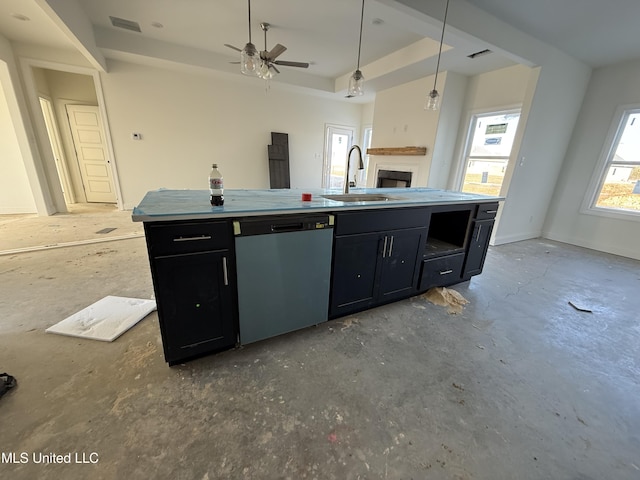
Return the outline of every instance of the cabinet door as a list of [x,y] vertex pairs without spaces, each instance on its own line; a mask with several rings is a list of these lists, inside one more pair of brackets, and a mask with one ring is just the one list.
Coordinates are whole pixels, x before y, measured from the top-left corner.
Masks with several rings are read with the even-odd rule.
[[470,277],[481,273],[486,255],[492,230],[494,224],[494,220],[483,220],[473,222],[473,230],[465,263],[463,277],[465,279],[469,279]]
[[330,307],[330,316],[332,317],[344,315],[351,312],[364,309],[373,304],[376,284],[376,279],[378,268],[378,258],[381,253],[382,235],[376,233],[372,234],[351,235],[336,238],[334,250],[332,288]]
[[412,229],[390,232],[385,235],[382,256],[382,270],[380,280],[379,296],[381,301],[386,301],[398,297],[404,297],[417,287],[418,252],[422,250],[427,229]]
[[160,257],[154,258],[156,293],[166,361],[172,364],[180,360],[232,346],[236,343],[237,331],[233,313],[233,298],[227,270],[228,250],[213,252],[206,252]]

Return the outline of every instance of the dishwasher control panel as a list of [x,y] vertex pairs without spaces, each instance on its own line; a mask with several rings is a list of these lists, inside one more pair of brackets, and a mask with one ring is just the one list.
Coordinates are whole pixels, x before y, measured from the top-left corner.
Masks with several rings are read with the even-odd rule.
[[261,235],[314,230],[333,228],[334,222],[334,216],[327,214],[311,214],[307,215],[264,216],[257,218],[253,218],[249,217],[233,221],[234,236],[244,236]]

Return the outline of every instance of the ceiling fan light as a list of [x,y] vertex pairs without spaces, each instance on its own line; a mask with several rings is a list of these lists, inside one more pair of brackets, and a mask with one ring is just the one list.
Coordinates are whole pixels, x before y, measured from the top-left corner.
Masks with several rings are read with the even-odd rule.
[[439,104],[439,99],[440,95],[436,89],[432,89],[434,90],[431,90],[426,99],[425,105],[424,108],[426,110],[434,110],[432,111],[438,110]]
[[347,95],[348,98],[356,96],[362,96],[364,93],[364,77],[359,69],[356,69],[352,75],[349,80],[349,83]]
[[272,69],[270,67],[268,62],[263,59],[262,58],[258,73],[258,76],[263,79],[268,80],[269,80],[274,77],[274,73]]
[[255,47],[252,43],[247,43],[243,49],[240,54],[241,69],[241,73],[246,75],[255,76],[259,75],[259,70],[261,62],[261,59],[258,52]]

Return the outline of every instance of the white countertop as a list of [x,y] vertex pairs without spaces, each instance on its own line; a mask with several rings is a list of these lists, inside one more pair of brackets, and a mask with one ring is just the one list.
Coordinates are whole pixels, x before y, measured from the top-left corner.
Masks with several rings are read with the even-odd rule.
[[[207,219],[300,213],[334,212],[356,210],[442,205],[496,202],[505,198],[475,194],[425,188],[356,188],[349,192],[355,194],[372,193],[393,196],[394,200],[355,202],[345,202],[327,199],[321,196],[330,194],[335,195],[343,192],[335,190],[313,189],[308,190],[286,189],[258,190],[224,190],[224,206],[216,207],[210,205],[208,190],[173,190],[161,189],[148,192],[132,213],[132,221],[144,222]],[[312,193],[312,201],[302,201],[302,193]]]

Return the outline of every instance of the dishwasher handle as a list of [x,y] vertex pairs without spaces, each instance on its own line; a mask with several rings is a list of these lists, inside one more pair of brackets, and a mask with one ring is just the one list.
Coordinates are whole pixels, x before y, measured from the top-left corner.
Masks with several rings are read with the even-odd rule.
[[301,222],[294,222],[296,223],[278,224],[271,224],[271,232],[274,233],[292,232],[296,231],[305,230],[305,225]]

